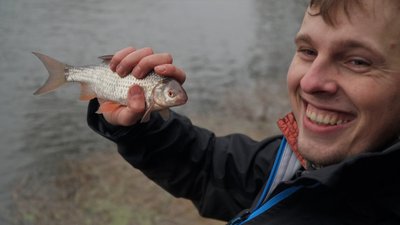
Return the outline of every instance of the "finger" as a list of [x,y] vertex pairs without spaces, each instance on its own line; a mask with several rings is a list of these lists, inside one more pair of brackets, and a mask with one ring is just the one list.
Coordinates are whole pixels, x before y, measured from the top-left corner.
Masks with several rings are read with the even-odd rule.
[[[118,121],[118,116],[120,112],[124,106],[121,105],[121,106],[114,110],[110,112],[102,112],[103,117],[104,117],[107,122],[113,125],[121,125]],[[103,100],[101,104],[105,104],[108,102]]]
[[141,59],[138,63],[133,69],[132,73],[135,77],[140,78],[142,78],[157,66],[159,65],[166,64],[171,64],[173,60],[171,55],[168,53],[159,53],[157,54],[153,54],[145,57]]
[[164,76],[170,77],[176,79],[179,83],[183,84],[186,79],[186,75],[184,71],[182,69],[178,68],[172,64],[163,64],[165,65],[160,65],[155,67],[154,70],[157,74]]
[[122,60],[124,58],[131,53],[135,51],[135,48],[131,47],[127,47],[127,48],[122,49],[114,54],[114,55],[110,61],[110,65],[109,63],[110,69],[114,72],[116,72],[116,68],[118,65]]
[[[122,106],[122,105],[111,112],[103,112],[103,116],[107,121],[109,123],[113,125],[122,126],[129,126],[133,125],[139,121],[142,117],[144,113],[145,109],[145,99],[143,89],[139,86],[135,85],[130,88],[128,92],[128,106]],[[103,103],[107,101],[101,100]]]
[[127,107],[124,108],[120,113],[120,120],[121,124],[128,125],[128,126],[137,123],[137,121],[141,119],[144,114],[146,107],[145,98],[143,90],[140,86],[136,85],[133,85],[129,90],[128,94],[128,98]]
[[143,48],[138,50],[137,50],[127,55],[121,60],[116,69],[116,71],[119,75],[123,77],[127,75],[132,72],[133,68],[137,66],[141,59],[145,57],[153,54],[153,50],[150,48]]

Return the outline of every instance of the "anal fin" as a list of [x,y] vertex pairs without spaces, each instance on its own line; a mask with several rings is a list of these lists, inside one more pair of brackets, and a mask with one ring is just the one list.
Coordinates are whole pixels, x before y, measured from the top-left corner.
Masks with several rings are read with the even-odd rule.
[[122,106],[122,105],[116,102],[108,101],[106,101],[102,103],[101,104],[97,112],[97,113],[101,114],[102,113],[115,111],[117,109]]
[[89,87],[90,86],[84,83],[82,83],[81,86],[80,100],[85,101],[90,100],[96,97],[96,93]]

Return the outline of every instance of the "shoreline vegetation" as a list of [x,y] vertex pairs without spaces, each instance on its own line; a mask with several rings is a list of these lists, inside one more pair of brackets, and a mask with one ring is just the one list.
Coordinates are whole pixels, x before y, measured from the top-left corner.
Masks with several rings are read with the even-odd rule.
[[84,225],[94,224],[101,225],[168,225],[186,224],[205,225],[215,225],[222,224],[221,222],[202,218],[198,215],[193,206],[189,201],[182,199],[176,199],[149,180],[139,171],[133,168],[119,156],[115,149],[89,154],[81,159],[73,159],[65,160],[52,171],[45,171],[45,168],[30,174],[20,181],[14,191],[13,196],[15,206],[13,218],[15,224],[65,225],[75,224]]

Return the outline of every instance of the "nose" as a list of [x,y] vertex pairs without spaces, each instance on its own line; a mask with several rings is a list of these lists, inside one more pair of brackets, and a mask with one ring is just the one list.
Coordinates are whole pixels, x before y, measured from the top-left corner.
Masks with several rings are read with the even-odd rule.
[[322,57],[317,57],[312,63],[305,73],[301,79],[300,84],[301,89],[306,93],[311,94],[321,93],[328,94],[335,94],[338,90],[338,84],[336,79],[339,72],[338,71],[334,64],[329,61],[329,59],[325,59]]

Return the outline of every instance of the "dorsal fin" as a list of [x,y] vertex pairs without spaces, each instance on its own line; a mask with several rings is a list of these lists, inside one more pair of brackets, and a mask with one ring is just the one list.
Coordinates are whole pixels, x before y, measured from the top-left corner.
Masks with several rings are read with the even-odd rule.
[[105,55],[97,57],[102,60],[102,63],[107,64],[109,64],[113,56],[114,55]]

